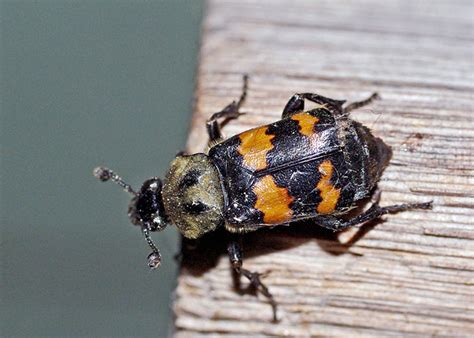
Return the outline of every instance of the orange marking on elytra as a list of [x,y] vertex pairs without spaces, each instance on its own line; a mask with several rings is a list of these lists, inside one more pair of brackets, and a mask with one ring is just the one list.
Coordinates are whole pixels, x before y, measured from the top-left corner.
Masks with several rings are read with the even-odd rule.
[[253,190],[257,197],[255,208],[262,212],[264,215],[264,222],[267,224],[276,224],[283,223],[291,219],[293,212],[290,208],[290,205],[293,199],[289,194],[287,189],[283,188],[277,186],[272,176],[267,174],[254,185]]
[[333,212],[335,209],[340,196],[340,190],[342,189],[337,189],[331,184],[330,180],[333,174],[334,170],[333,165],[330,160],[326,160],[319,165],[318,169],[321,174],[321,178],[316,187],[320,190],[320,195],[322,200],[317,207],[317,212],[321,214],[327,214]]
[[249,130],[239,135],[241,142],[238,151],[243,157],[243,164],[248,168],[256,170],[261,170],[267,168],[267,162],[266,155],[273,147],[271,140],[276,136],[271,134],[267,134],[268,127],[266,126],[261,127]]
[[310,137],[315,134],[314,133],[314,125],[319,122],[319,119],[307,113],[299,113],[294,115],[290,118],[298,122],[300,129],[300,133],[306,136]]

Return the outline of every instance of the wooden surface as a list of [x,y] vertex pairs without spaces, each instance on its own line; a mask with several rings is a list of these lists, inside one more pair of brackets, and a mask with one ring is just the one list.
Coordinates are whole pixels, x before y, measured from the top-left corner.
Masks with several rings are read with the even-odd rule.
[[248,99],[243,108],[246,115],[227,124],[224,130],[227,136],[277,120],[288,98],[295,92],[316,92],[336,99],[359,100],[378,90],[383,99],[370,107],[354,112],[353,117],[367,125],[393,147],[394,156],[379,185],[383,192],[381,204],[434,201],[433,211],[415,211],[382,217],[384,221],[351,230],[337,236],[312,224],[303,224],[255,233],[245,238],[245,266],[251,270],[272,272],[264,279],[279,304],[280,324],[271,324],[271,310],[264,297],[236,292],[222,237],[212,236],[185,253],[174,305],[176,337],[205,336],[390,336],[469,336],[474,334],[474,213],[473,10],[471,1],[229,1],[209,1],[203,32],[195,110],[188,146],[190,152],[202,152],[207,141],[204,124],[207,117],[239,96],[243,72],[250,75]]

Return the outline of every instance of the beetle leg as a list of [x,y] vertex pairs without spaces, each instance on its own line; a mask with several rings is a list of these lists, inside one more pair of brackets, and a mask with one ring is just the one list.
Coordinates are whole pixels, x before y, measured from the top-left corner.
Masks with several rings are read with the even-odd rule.
[[282,118],[286,118],[291,116],[304,110],[304,101],[305,99],[315,103],[327,109],[332,113],[338,115],[342,113],[342,106],[346,101],[335,100],[313,93],[297,93],[292,96],[286,105],[284,109],[282,114]]
[[343,109],[345,115],[346,114],[347,114],[354,110],[370,104],[371,103],[375,100],[380,99],[380,97],[378,93],[374,92],[370,97],[364,100],[351,103]]
[[215,142],[222,138],[221,130],[222,123],[218,124],[218,119],[224,118],[225,119],[234,119],[244,114],[239,112],[241,106],[245,100],[247,94],[248,82],[248,75],[244,75],[243,80],[243,86],[242,93],[238,101],[234,101],[228,105],[222,110],[219,112],[215,113],[207,120],[206,125],[207,131],[211,142]]
[[302,93],[300,94],[303,98],[315,103],[322,105],[328,105],[333,106],[337,108],[340,108],[345,102],[345,100],[336,100],[329,98],[313,93]]
[[249,280],[251,285],[256,289],[254,290],[259,290],[268,300],[272,306],[273,316],[273,320],[274,322],[278,321],[277,316],[277,304],[273,296],[268,289],[268,287],[262,282],[260,277],[264,274],[256,272],[252,272],[242,267],[243,263],[242,258],[242,249],[240,243],[236,241],[231,241],[228,246],[228,253],[229,257],[232,267],[239,276],[245,276]]
[[336,100],[332,99],[313,93],[304,93],[300,94],[303,98],[322,106],[330,111],[335,114],[340,114],[342,111],[342,106],[345,102],[345,100]]
[[336,231],[340,231],[349,227],[376,219],[383,215],[388,214],[396,213],[408,210],[415,209],[432,209],[432,202],[421,203],[405,204],[395,205],[384,207],[380,207],[378,203],[374,203],[370,208],[361,214],[347,221],[344,221],[334,217],[325,217],[317,220],[318,224],[322,226],[330,229]]
[[283,111],[282,115],[282,119],[289,117],[295,114],[304,110],[304,98],[299,94],[294,94],[289,100],[286,105]]

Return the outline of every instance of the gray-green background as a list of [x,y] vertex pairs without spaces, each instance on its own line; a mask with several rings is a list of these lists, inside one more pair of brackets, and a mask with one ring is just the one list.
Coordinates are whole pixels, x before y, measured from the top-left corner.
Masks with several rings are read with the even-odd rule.
[[147,247],[138,229],[129,224],[125,211],[130,197],[117,186],[97,182],[91,174],[93,167],[103,164],[115,169],[136,188],[148,177],[163,174],[175,153],[183,148],[190,117],[202,6],[201,1],[2,1],[0,10],[1,32],[1,270],[2,336],[166,336],[172,327],[169,306],[177,270],[173,257],[178,245],[178,238],[172,227],[156,237],[165,260],[159,271],[149,273],[146,266]]

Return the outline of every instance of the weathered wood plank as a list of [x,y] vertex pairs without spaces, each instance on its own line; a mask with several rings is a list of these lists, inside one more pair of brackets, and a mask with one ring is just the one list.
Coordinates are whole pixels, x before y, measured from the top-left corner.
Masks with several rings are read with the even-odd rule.
[[[248,98],[243,108],[247,115],[229,123],[224,130],[229,135],[278,119],[287,99],[295,92],[311,91],[335,98],[353,100],[364,98],[374,91],[381,93],[383,99],[370,107],[353,113],[354,117],[368,126],[394,148],[394,156],[380,183],[383,204],[434,200],[433,211],[415,211],[384,217],[384,222],[361,229],[366,233],[356,241],[352,239],[358,228],[336,236],[313,225],[304,224],[248,235],[245,242],[246,268],[259,271],[273,271],[264,279],[280,304],[280,323],[272,325],[270,308],[263,297],[235,293],[227,257],[223,253],[223,245],[210,239],[200,246],[217,246],[216,252],[186,253],[184,266],[180,274],[174,307],[177,337],[200,336],[299,336],[322,335],[380,336],[395,335],[415,336],[424,335],[468,336],[474,333],[474,122],[473,99],[474,69],[472,1],[291,1],[209,1],[204,27],[194,116],[188,144],[189,151],[198,152],[205,148],[207,140],[203,123],[210,114],[219,110],[239,95],[243,72],[250,75]],[[207,255],[217,261],[204,263],[198,260]]]

